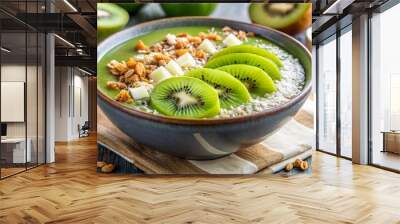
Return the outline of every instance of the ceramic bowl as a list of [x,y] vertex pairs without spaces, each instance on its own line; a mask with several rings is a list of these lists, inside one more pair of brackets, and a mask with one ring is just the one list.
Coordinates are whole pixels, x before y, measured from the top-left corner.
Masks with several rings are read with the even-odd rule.
[[254,33],[275,43],[299,59],[305,70],[306,76],[305,85],[301,93],[286,103],[277,107],[249,115],[231,118],[217,119],[183,119],[151,114],[128,108],[107,96],[98,87],[98,104],[111,121],[121,130],[135,141],[165,153],[187,159],[202,160],[219,158],[235,152],[240,149],[260,142],[276,131],[292,118],[305,102],[311,90],[311,56],[309,52],[303,45],[293,38],[281,32],[261,26],[235,21],[202,17],[181,17],[157,20],[140,24],[126,29],[115,34],[103,41],[98,47],[98,62],[108,52],[120,44],[140,35],[164,28],[187,26],[205,26],[222,27],[227,26],[236,29]]

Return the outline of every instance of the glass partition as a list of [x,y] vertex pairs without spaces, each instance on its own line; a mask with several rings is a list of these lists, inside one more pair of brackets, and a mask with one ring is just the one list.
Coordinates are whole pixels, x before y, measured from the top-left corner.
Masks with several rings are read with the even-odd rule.
[[372,144],[371,155],[371,162],[376,165],[400,171],[400,102],[399,98],[400,94],[400,68],[399,57],[400,47],[398,37],[398,30],[394,27],[397,27],[400,20],[400,5],[397,5],[383,12],[375,15],[371,18],[371,32],[372,36],[371,51],[371,100],[370,98],[371,108],[370,114],[371,128],[370,132]]
[[317,132],[318,140],[318,144],[319,150],[325,151],[331,153],[336,153],[336,83],[336,37],[326,43],[319,45],[318,52],[318,100],[318,134]]
[[[0,106],[1,140],[0,149],[0,177],[1,179],[37,166],[45,162],[45,94],[46,90],[45,81],[45,70],[44,68],[46,55],[45,48],[45,35],[17,19],[13,15],[0,11],[0,75],[1,89]],[[40,1],[29,2],[29,7],[27,7],[27,1],[1,2],[0,7],[5,6],[9,9],[15,9],[19,16],[22,16],[24,12],[35,13],[42,9],[39,8]]]
[[351,26],[349,26],[340,37],[340,123],[340,140],[341,138],[340,154],[345,157],[352,158],[352,37]]
[[31,153],[30,142],[27,142],[27,126],[26,111],[27,69],[27,54],[26,33],[24,32],[2,32],[1,37],[2,56],[1,59],[1,108],[0,106],[1,114],[2,133],[1,146],[1,159],[2,163],[1,170],[2,178],[25,170],[27,162],[31,162]]
[[28,161],[27,166],[28,168],[33,167],[37,165],[38,151],[38,141],[37,136],[38,128],[38,89],[38,65],[37,67],[38,59],[38,50],[37,46],[38,36],[36,32],[27,32],[27,50],[28,54],[27,69],[27,88],[26,101],[27,123],[27,150],[30,151],[30,161]]

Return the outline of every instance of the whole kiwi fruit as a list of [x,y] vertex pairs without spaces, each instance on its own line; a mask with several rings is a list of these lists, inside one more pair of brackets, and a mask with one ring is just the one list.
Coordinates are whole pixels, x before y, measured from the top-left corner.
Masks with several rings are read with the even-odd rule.
[[166,15],[166,16],[170,17],[185,16],[207,16],[211,14],[214,11],[218,4],[216,3],[160,3],[161,6]]

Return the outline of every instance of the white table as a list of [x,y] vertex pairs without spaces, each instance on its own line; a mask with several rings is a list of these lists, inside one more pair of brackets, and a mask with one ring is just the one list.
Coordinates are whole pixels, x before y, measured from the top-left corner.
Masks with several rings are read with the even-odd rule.
[[[2,147],[7,147],[12,146],[13,148],[13,158],[12,162],[15,163],[20,163],[31,162],[31,148],[32,142],[30,138],[27,138],[25,143],[25,138],[6,138],[1,140]],[[27,141],[27,147],[25,152],[25,145]]]

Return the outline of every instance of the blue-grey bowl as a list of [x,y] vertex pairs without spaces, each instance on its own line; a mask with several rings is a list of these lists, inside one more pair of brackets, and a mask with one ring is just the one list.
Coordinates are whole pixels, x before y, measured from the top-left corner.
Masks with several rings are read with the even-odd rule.
[[215,119],[184,119],[152,114],[128,108],[107,96],[98,89],[98,104],[113,123],[127,135],[137,142],[163,152],[182,158],[200,160],[213,159],[225,156],[235,152],[240,149],[260,142],[276,131],[292,118],[305,102],[311,90],[311,54],[303,45],[293,38],[281,32],[262,26],[235,21],[202,17],[180,17],[157,20],[140,24],[124,30],[113,35],[102,42],[98,47],[98,62],[109,51],[120,44],[135,37],[158,29],[183,26],[207,26],[222,27],[227,26],[236,29],[254,33],[275,43],[299,59],[305,70],[306,76],[305,86],[300,94],[285,104],[260,112],[249,115],[231,118]]

